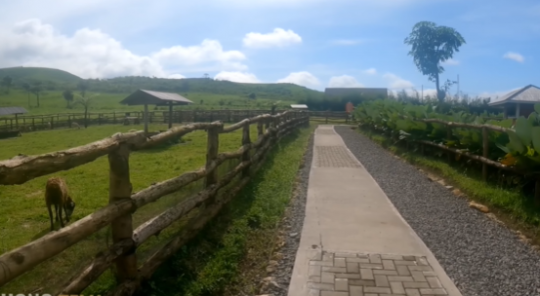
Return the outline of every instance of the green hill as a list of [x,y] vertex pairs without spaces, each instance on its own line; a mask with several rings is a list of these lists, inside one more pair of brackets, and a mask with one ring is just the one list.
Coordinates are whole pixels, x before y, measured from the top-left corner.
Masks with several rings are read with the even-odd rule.
[[223,95],[233,95],[247,97],[253,93],[256,97],[267,98],[300,99],[312,97],[317,98],[322,97],[322,92],[317,91],[293,84],[287,83],[239,83],[202,78],[169,79],[131,76],[132,77],[121,77],[105,80],[89,79],[88,81],[90,88],[99,91],[111,93],[128,93],[140,88],[185,94],[196,93],[209,93]]
[[10,68],[0,68],[0,77],[10,76],[13,80],[13,84],[19,85],[24,82],[29,82],[40,81],[46,83],[51,83],[56,85],[73,84],[80,82],[81,78],[70,73],[62,70],[49,68],[31,67],[14,67]]
[[[297,100],[315,98],[322,98],[322,92],[317,91],[293,84],[287,83],[261,83],[257,84],[247,83],[239,83],[202,78],[171,79],[135,76],[129,76],[106,79],[86,79],[89,89],[94,92],[117,94],[130,93],[138,89],[145,89],[186,94],[201,93],[247,97],[253,94],[257,97],[271,99]],[[65,71],[50,68],[26,67],[0,68],[0,78],[8,75],[12,77],[14,86],[20,88],[23,82],[33,83],[40,80],[47,90],[54,91],[62,91],[66,89],[75,89],[78,83],[83,80],[79,77]]]

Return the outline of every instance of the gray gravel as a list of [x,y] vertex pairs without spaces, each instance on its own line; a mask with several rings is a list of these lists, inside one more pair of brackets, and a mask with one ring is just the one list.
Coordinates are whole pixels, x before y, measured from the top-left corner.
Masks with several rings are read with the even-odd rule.
[[313,154],[313,134],[309,141],[307,150],[304,156],[302,165],[297,174],[297,183],[295,189],[295,193],[290,205],[280,227],[285,238],[285,244],[279,252],[283,254],[283,258],[278,261],[278,265],[275,271],[269,275],[273,277],[274,283],[270,283],[260,292],[278,296],[287,296],[288,288],[290,281],[300,240],[305,214],[305,209],[307,197],[307,190]]
[[413,166],[397,159],[381,147],[348,127],[336,125],[335,129],[341,136],[348,147],[376,180],[401,214],[430,249],[464,296],[525,296],[540,295],[540,254],[526,244],[520,241],[514,233],[477,211],[469,208],[466,200],[457,197],[439,184],[430,181]]

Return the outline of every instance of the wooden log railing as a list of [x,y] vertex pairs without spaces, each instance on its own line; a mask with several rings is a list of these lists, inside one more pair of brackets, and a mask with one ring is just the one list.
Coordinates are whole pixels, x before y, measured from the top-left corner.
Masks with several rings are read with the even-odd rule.
[[[79,294],[114,264],[118,285],[111,295],[131,295],[143,280],[148,279],[161,263],[192,237],[249,181],[251,174],[261,166],[268,152],[282,137],[299,128],[309,124],[309,113],[289,111],[274,115],[259,115],[226,127],[221,122],[199,123],[176,127],[147,138],[143,131],[128,133],[118,133],[108,138],[75,148],[36,156],[19,156],[0,162],[0,185],[12,185],[21,184],[38,177],[83,165],[108,154],[110,178],[109,204],[95,212],[59,230],[48,234],[25,245],[0,255],[0,287],[10,282],[46,260],[57,255],[106,226],[111,225],[113,245],[103,252],[96,255],[90,264],[71,277],[55,295]],[[136,193],[132,193],[129,168],[129,156],[131,152],[156,146],[169,140],[196,130],[206,130],[208,137],[206,164],[201,168],[155,184]],[[132,214],[140,208],[203,178],[206,182],[203,190],[178,203],[133,229]],[[179,234],[140,265],[137,261],[136,250],[142,243],[180,219],[188,216],[196,210],[201,210],[188,223]],[[237,130],[243,128],[241,147],[236,151],[219,153],[219,134]],[[239,164],[219,180],[216,169],[229,159],[239,159]],[[218,199],[219,191],[231,183],[237,176],[242,177],[229,192]],[[258,138],[252,143],[250,137],[250,124],[257,124]],[[263,127],[269,123],[268,129]]]

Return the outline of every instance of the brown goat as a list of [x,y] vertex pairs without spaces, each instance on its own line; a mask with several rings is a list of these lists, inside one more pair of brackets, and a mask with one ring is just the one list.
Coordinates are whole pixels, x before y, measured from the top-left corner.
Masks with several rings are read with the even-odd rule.
[[56,221],[60,221],[61,227],[64,227],[64,223],[62,215],[62,209],[64,210],[66,217],[66,222],[69,222],[71,216],[75,207],[75,204],[71,198],[69,194],[68,189],[66,182],[62,178],[56,177],[52,177],[47,181],[45,195],[46,204],[47,206],[50,219],[51,227],[51,231],[55,230],[54,229],[53,222],[53,217],[51,209],[51,205],[54,205],[55,209]]

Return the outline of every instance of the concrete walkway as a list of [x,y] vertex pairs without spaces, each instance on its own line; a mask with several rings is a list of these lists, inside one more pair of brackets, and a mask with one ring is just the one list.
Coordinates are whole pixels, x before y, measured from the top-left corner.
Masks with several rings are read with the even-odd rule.
[[288,296],[340,296],[441,295],[461,296],[460,292],[446,274],[431,252],[401,216],[376,182],[347,148],[342,139],[330,125],[320,125],[315,132],[313,161],[309,179],[306,213],[299,247],[288,292]]

